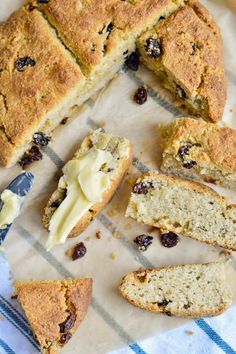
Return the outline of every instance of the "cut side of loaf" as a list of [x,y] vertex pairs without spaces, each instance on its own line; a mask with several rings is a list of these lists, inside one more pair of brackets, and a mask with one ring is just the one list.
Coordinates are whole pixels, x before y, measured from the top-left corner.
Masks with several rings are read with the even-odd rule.
[[133,189],[126,212],[126,216],[134,219],[141,223],[153,226],[163,230],[171,231],[175,233],[190,237],[196,240],[234,250],[236,250],[236,206],[227,204],[227,200],[218,194],[212,189],[199,183],[174,177],[162,175],[157,172],[152,172],[138,179]]
[[215,316],[225,311],[232,304],[232,294],[227,282],[225,272],[225,263],[209,263],[207,264],[198,264],[166,267],[157,269],[143,270],[128,273],[122,280],[119,289],[124,298],[132,304],[136,306],[150,311],[164,313],[169,316],[173,315],[176,316],[196,318],[208,316]]
[[174,120],[171,124],[162,127],[161,142],[161,146],[163,150],[162,159],[161,171],[165,173],[175,175],[181,177],[200,180],[221,185],[227,188],[236,189],[236,130],[226,127],[221,127],[205,122],[201,119],[184,118],[180,118]]
[[[105,191],[101,202],[95,204],[88,210],[69,234],[69,237],[74,237],[79,235],[89,224],[93,219],[93,217],[97,215],[109,201],[111,199],[126,173],[133,159],[133,148],[131,143],[125,138],[106,133],[101,129],[99,129],[94,131],[86,137],[77,151],[73,159],[77,159],[87,154],[93,148],[109,152],[112,156],[112,160],[104,166],[103,171],[109,178],[110,182],[110,187]],[[48,229],[52,215],[64,200],[66,196],[66,189],[58,188],[51,196],[45,208],[42,221],[45,228]]]
[[216,122],[222,118],[226,97],[227,88],[224,69],[222,41],[217,24],[209,13],[197,0],[185,1],[186,6],[179,9],[170,16],[161,20],[151,30],[144,33],[137,41],[137,46],[144,64],[148,66],[161,80],[163,84],[174,96],[179,105],[193,115],[201,115],[204,119]]
[[84,318],[87,312],[92,296],[92,279],[85,278],[83,279],[44,280],[34,280],[21,282],[17,281],[14,285],[16,289],[17,297],[33,330],[43,352],[49,354],[56,353],[56,346],[64,346],[73,335]]

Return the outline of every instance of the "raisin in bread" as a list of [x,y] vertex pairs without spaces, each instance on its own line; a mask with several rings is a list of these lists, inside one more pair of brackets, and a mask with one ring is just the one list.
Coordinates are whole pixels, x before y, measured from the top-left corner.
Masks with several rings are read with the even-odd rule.
[[171,124],[162,127],[161,142],[161,146],[163,150],[161,170],[165,173],[174,175],[203,181],[218,184],[228,188],[236,189],[236,130],[225,127],[221,127],[207,123],[200,119],[182,118],[174,120]]
[[46,280],[36,280],[21,282],[17,281],[14,285],[16,289],[17,297],[33,330],[43,352],[49,354],[56,353],[56,346],[64,346],[71,338],[86,315],[92,296],[92,280],[88,278],[83,279]]
[[232,293],[227,283],[225,272],[225,263],[209,263],[207,264],[199,264],[165,267],[156,269],[144,270],[129,273],[123,278],[119,289],[124,298],[132,304],[136,306],[150,311],[164,313],[170,315],[195,318],[207,316],[215,316],[225,311],[232,304]]
[[152,172],[138,179],[133,189],[126,212],[126,216],[134,219],[141,223],[147,224],[158,228],[164,230],[187,236],[199,241],[231,249],[236,251],[236,205],[228,205],[226,199],[218,194],[212,189],[202,184],[195,182],[174,177],[162,175],[157,172]]
[[149,67],[162,81],[165,87],[173,93],[177,101],[190,113],[196,115],[201,115],[204,119],[216,122],[222,118],[226,97],[227,88],[224,68],[222,42],[219,30],[213,19],[206,9],[195,0],[185,1],[186,6],[181,8],[170,16],[162,20],[152,29],[141,36],[137,42],[137,47],[140,52],[143,63]]
[[[99,150],[109,154],[111,160],[101,165],[100,171],[108,180],[109,184],[102,194],[101,200],[98,202],[94,202],[79,219],[70,231],[67,236],[73,237],[79,235],[89,224],[92,220],[94,216],[98,214],[109,201],[115,192],[132,162],[133,156],[133,149],[131,144],[127,139],[107,133],[100,129],[94,131],[84,139],[80,147],[75,154],[74,158],[69,163],[78,161],[78,160],[87,156],[95,150],[95,151]],[[50,223],[54,214],[63,203],[66,198],[68,190],[67,186],[62,186],[59,181],[59,187],[52,195],[45,208],[43,218],[43,225],[50,230]],[[88,188],[92,188],[92,181],[90,181]],[[67,163],[63,169],[64,173],[68,163]]]

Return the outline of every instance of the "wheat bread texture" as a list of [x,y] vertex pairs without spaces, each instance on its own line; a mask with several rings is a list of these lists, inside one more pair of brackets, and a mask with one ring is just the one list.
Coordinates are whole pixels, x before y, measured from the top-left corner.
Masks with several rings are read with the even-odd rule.
[[186,265],[172,266],[155,269],[142,270],[128,273],[122,280],[119,289],[124,298],[134,305],[143,309],[175,316],[194,318],[209,316],[215,316],[225,311],[232,304],[232,293],[226,279],[225,270],[225,263],[216,263]]
[[[110,188],[104,193],[102,201],[100,203],[96,203],[80,220],[78,224],[73,228],[69,235],[71,237],[78,236],[89,224],[93,219],[93,217],[97,215],[110,200],[118,187],[132,162],[133,156],[133,148],[131,144],[127,139],[107,133],[100,129],[94,131],[84,139],[80,147],[75,154],[75,158],[81,157],[89,151],[93,147],[111,152],[113,158],[111,162],[107,164],[106,168],[103,172],[107,173],[111,182]],[[43,224],[46,229],[48,229],[51,218],[56,209],[53,204],[62,202],[65,197],[66,190],[58,188],[51,196],[45,208],[43,218]]]
[[[0,143],[0,163],[7,167],[14,164],[30,146],[35,132],[43,132],[48,133],[57,126],[64,117],[69,115],[71,109],[76,103],[85,83],[85,78],[80,69],[71,55],[58,40],[55,34],[49,27],[47,22],[39,12],[29,11],[23,7],[12,15],[0,28]],[[29,58],[30,65],[22,66],[20,62],[24,58]]]
[[153,28],[142,35],[137,42],[137,47],[141,54],[141,59],[162,81],[165,87],[173,93],[176,100],[185,110],[194,115],[201,115],[204,119],[216,122],[222,118],[224,108],[226,99],[227,89],[224,67],[222,41],[218,26],[215,21],[206,9],[199,2],[194,1],[185,1],[185,6],[180,8],[170,16],[160,21]]
[[162,230],[169,231],[189,237],[199,241],[231,249],[236,251],[236,205],[228,204],[226,198],[222,197],[212,189],[202,184],[188,180],[181,179],[177,177],[166,176],[154,171],[138,179],[133,189],[126,212],[126,216],[132,218],[141,223],[153,226]]
[[33,330],[43,352],[48,354],[56,352],[56,345],[63,346],[63,336],[71,337],[75,332],[87,313],[88,307],[91,301],[92,293],[92,279],[87,278],[81,279],[68,279],[59,280],[45,280],[17,281],[14,285],[16,289],[17,297]]
[[227,188],[236,189],[236,130],[226,127],[221,127],[205,122],[201,119],[183,118],[174,120],[171,124],[162,127],[161,132],[161,146],[163,150],[161,170],[163,173],[175,175],[180,177],[193,179],[218,184]]

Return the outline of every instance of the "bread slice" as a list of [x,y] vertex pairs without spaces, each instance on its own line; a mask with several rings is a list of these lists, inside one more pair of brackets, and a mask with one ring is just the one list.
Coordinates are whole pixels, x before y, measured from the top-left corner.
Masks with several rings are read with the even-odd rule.
[[[121,182],[131,163],[133,158],[133,149],[131,144],[127,139],[110,134],[105,132],[101,129],[97,129],[85,138],[80,147],[75,154],[74,159],[78,158],[85,155],[93,148],[99,149],[110,152],[112,156],[112,160],[103,168],[103,172],[107,174],[111,183],[109,188],[104,192],[102,201],[93,205],[84,215],[73,229],[69,232],[69,237],[78,236],[89,224],[93,219],[93,217],[99,213],[112,197]],[[64,199],[66,195],[66,189],[58,188],[52,195],[45,208],[43,218],[43,224],[48,230],[51,218],[56,209]]]
[[58,40],[54,32],[40,13],[35,11],[30,11],[23,7],[12,15],[0,28],[0,51],[1,55],[0,62],[0,163],[8,167],[16,163],[29,148],[32,143],[34,133],[39,132],[48,134],[65,118],[72,114],[74,105],[78,103],[78,98],[83,92],[85,78],[72,56]]
[[218,194],[212,189],[202,184],[195,182],[174,177],[162,175],[156,172],[152,172],[138,179],[133,189],[126,212],[126,217],[131,217],[139,222],[164,230],[187,236],[199,241],[231,249],[236,251],[236,205],[227,204],[227,200]]
[[169,316],[176,316],[194,318],[209,316],[215,316],[225,311],[232,304],[232,293],[229,287],[226,279],[224,263],[210,263],[206,264],[200,264],[173,266],[147,270],[142,270],[128,273],[122,280],[119,288],[122,295],[132,304],[136,306],[150,311],[164,313]]
[[206,9],[196,0],[185,1],[186,6],[182,7],[170,16],[159,21],[155,27],[145,33],[138,39],[137,44],[143,63],[149,67],[162,81],[165,87],[173,93],[179,105],[186,109],[190,113],[196,115],[201,115],[204,119],[216,122],[222,118],[224,108],[225,104],[227,87],[223,59],[223,52],[222,41],[218,27],[215,21]]
[[91,301],[92,293],[92,279],[85,278],[83,279],[44,280],[36,280],[21,282],[17,281],[14,285],[16,289],[18,299],[33,330],[37,340],[45,353],[51,353],[55,352],[54,348],[58,345],[63,347],[75,332],[87,313],[88,307]]
[[205,181],[221,185],[227,188],[236,189],[236,130],[207,123],[200,119],[181,118],[174,120],[171,124],[162,127],[161,142],[161,146],[163,150],[162,159],[161,171],[165,173],[187,178]]

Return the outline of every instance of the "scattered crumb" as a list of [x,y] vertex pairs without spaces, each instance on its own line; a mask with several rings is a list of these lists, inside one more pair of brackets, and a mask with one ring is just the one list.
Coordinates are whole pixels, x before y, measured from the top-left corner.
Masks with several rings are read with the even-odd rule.
[[114,208],[110,210],[106,213],[111,217],[113,217],[117,215],[118,214],[118,210],[115,208]]
[[232,113],[233,111],[232,107],[229,111]]
[[67,256],[71,258],[72,253],[72,249],[70,249],[72,248],[68,249],[65,253]]
[[96,232],[96,237],[97,239],[101,239],[102,236],[101,231],[97,231],[99,232]]
[[11,299],[15,299],[13,300],[17,299],[18,295],[17,297],[17,294],[15,294],[11,296]]
[[4,317],[0,315],[0,320],[4,320]]
[[120,234],[118,231],[115,231],[112,233],[113,237],[118,238],[120,238],[121,235]]
[[231,256],[232,254],[232,252],[228,250],[224,250],[220,251],[219,255],[222,256]]
[[113,251],[110,256],[112,260],[115,260],[116,259],[116,255]]
[[186,333],[189,335],[193,335],[195,333],[191,330],[186,330]]
[[124,229],[127,230],[128,230],[132,229],[132,225],[129,223],[125,225]]
[[0,246],[0,252],[4,252],[4,250],[5,250],[3,246]]
[[105,126],[106,124],[107,123],[103,120],[99,120],[98,123],[101,128]]
[[88,236],[84,239],[87,241],[88,241],[92,238],[89,236]]

